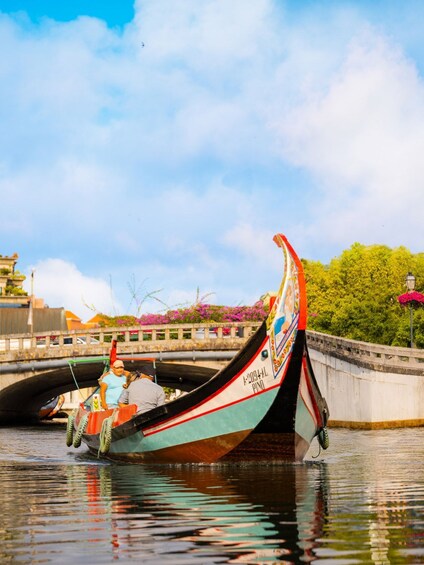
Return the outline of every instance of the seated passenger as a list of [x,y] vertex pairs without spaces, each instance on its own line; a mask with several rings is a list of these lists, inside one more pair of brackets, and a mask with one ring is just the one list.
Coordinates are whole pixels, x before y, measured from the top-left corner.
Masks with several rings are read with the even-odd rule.
[[132,375],[127,382],[127,388],[124,388],[119,398],[119,406],[124,406],[128,404],[137,404],[137,413],[143,413],[152,409],[165,403],[165,393],[162,387],[154,382],[154,377],[151,375],[141,373],[138,375]]
[[128,371],[124,371],[124,364],[122,360],[116,360],[109,371],[103,375],[99,381],[100,383],[100,392],[101,406],[104,410],[117,407],[120,395],[123,389]]

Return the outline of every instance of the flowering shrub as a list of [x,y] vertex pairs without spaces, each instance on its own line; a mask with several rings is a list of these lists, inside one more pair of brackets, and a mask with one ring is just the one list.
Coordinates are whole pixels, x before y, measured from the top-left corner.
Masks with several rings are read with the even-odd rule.
[[134,316],[125,316],[111,317],[103,315],[100,325],[103,327],[122,327],[170,324],[213,322],[234,322],[257,321],[263,321],[266,317],[268,313],[262,301],[258,301],[252,306],[236,306],[236,307],[212,305],[203,303],[199,303],[186,308],[170,310],[164,314],[144,314],[138,318]]

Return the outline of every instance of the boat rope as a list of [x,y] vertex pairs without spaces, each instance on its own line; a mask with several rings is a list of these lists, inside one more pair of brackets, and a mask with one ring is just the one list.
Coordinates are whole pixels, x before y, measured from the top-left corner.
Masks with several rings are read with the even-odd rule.
[[80,421],[74,437],[73,446],[76,448],[80,447],[81,443],[82,436],[87,426],[89,417],[89,413],[83,415]]
[[74,382],[82,400],[85,401],[84,395],[83,395],[79,386],[73,370],[72,363],[75,367],[76,364],[80,363],[90,363],[94,360],[97,361],[101,360],[105,362],[104,363],[107,369],[109,369],[109,363],[108,358],[104,357],[100,359],[96,358],[89,358],[77,360],[73,359],[68,361],[68,365],[70,369]]
[[68,447],[72,446],[73,442],[74,425],[75,419],[77,412],[78,409],[74,409],[68,417],[67,423],[66,434],[66,444]]
[[112,415],[107,418],[103,421],[102,426],[99,437],[99,442],[98,459],[102,453],[102,455],[108,453],[111,444],[112,434],[112,430],[113,422],[115,415],[117,409],[115,409],[112,414]]
[[316,458],[319,457],[320,453],[321,455],[321,446],[319,442],[318,443],[319,450],[318,453],[315,455],[311,455],[312,458]]
[[73,379],[79,393],[81,398],[84,400],[84,398],[80,389],[74,373],[71,363],[71,361],[68,361],[68,363]]

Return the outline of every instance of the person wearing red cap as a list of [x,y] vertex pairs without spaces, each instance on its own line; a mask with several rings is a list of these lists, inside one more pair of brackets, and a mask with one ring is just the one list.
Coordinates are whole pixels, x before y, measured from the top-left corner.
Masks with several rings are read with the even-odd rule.
[[114,408],[118,406],[118,401],[123,389],[123,387],[126,381],[126,376],[130,373],[124,370],[124,364],[122,360],[116,360],[113,364],[109,372],[102,376],[100,382],[100,396],[102,409]]

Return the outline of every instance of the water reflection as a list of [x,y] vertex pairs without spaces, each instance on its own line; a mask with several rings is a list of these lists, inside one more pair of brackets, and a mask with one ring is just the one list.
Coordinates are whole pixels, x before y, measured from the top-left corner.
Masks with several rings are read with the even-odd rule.
[[108,519],[111,543],[116,554],[123,556],[138,551],[142,538],[145,551],[148,546],[152,559],[164,546],[164,540],[172,540],[173,555],[197,560],[202,563],[220,558],[220,562],[239,563],[254,563],[280,560],[282,556],[288,556],[292,562],[303,556],[302,562],[312,559],[315,540],[322,535],[322,522],[325,516],[323,492],[325,464],[311,466],[263,467],[251,468],[235,467],[176,467],[104,466],[72,467],[68,479],[71,498],[80,498],[87,503],[87,514],[92,516],[95,524]]
[[147,563],[311,563],[319,560],[325,563],[424,563],[424,429],[370,432],[332,431],[331,451],[324,453],[325,460],[310,461],[302,465],[272,466],[143,466],[102,462],[84,452],[65,448],[63,429],[0,429],[0,561],[26,563],[100,563],[136,561]]

